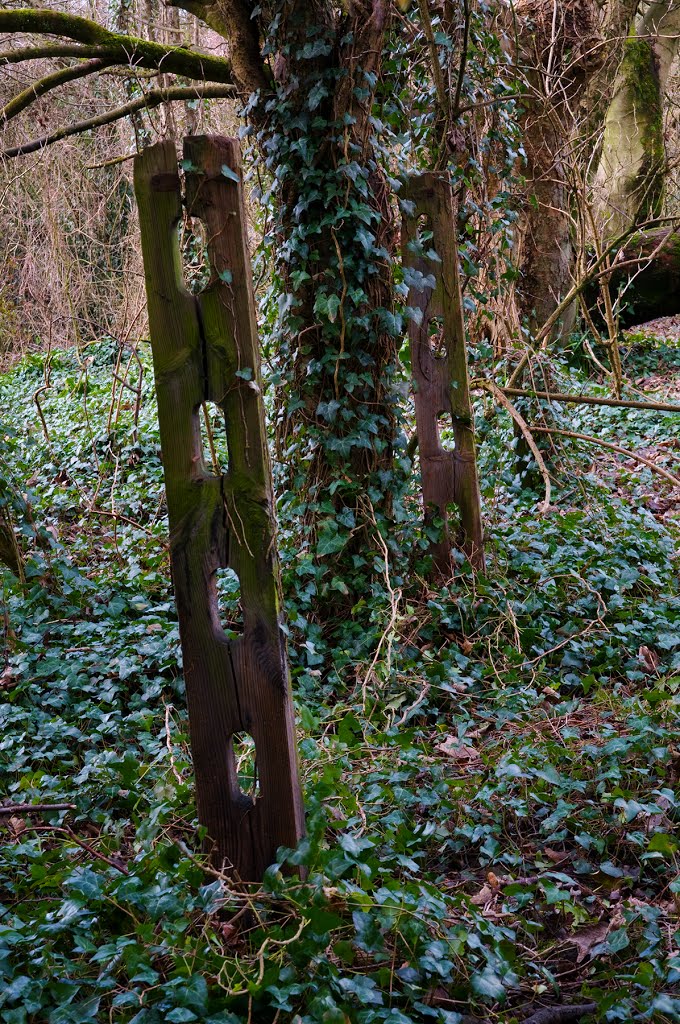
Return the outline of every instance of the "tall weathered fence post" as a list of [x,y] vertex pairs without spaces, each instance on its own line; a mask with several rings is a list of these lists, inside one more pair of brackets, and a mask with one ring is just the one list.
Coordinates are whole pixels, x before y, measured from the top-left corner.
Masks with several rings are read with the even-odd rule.
[[[426,522],[438,516],[443,522],[441,538],[431,546],[435,570],[449,579],[453,574],[452,546],[461,549],[475,568],[484,567],[483,536],[472,411],[469,393],[465,332],[459,276],[455,218],[451,185],[431,172],[411,178],[402,196],[412,204],[412,209],[402,222],[403,267],[410,269],[408,305],[422,311],[420,322],[410,320],[409,335],[415,390],[416,421]],[[450,416],[454,440],[454,450],[445,450],[440,435],[440,417]],[[450,518],[451,505],[458,508],[458,526],[453,530]],[[420,238],[427,231],[425,244]]]
[[[205,224],[212,281],[200,295],[194,298],[183,285],[177,226],[183,209],[175,146],[169,141],[149,148],[135,159],[135,172],[170,530],[171,563],[180,627],[199,820],[206,828],[215,861],[233,868],[242,880],[259,881],[280,846],[294,847],[305,830],[298,775],[293,712],[281,616],[272,486],[260,382],[260,364],[238,142],[220,137],[197,137],[184,140],[188,211]],[[199,414],[206,400],[220,406],[226,422],[228,471],[218,477],[204,463]],[[244,631],[235,640],[227,637],[220,622],[215,573],[229,567],[239,576]],[[260,794],[254,797],[240,790],[234,754],[234,739],[247,734],[254,740]]]

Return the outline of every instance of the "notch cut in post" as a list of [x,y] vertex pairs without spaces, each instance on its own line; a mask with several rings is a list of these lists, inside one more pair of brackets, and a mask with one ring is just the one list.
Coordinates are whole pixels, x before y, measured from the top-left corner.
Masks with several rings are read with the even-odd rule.
[[[135,189],[138,203],[170,530],[171,563],[180,628],[199,821],[206,828],[214,862],[246,881],[259,881],[281,846],[294,847],[304,833],[304,815],[298,775],[291,690],[281,619],[280,583],[275,540],[274,502],[261,387],[259,352],[238,141],[203,135],[184,140],[187,213],[203,220],[212,276],[204,292],[193,297],[183,284],[177,225],[182,215],[181,185],[173,142],[160,143],[146,150],[135,159]],[[238,576],[243,623],[241,635],[226,634],[221,622],[215,576],[226,568]],[[229,468],[207,464],[200,421],[209,402],[224,414]],[[247,734],[256,749],[257,796],[244,793],[240,787],[232,737]]]
[[[454,203],[450,182],[432,173],[411,177],[402,197],[411,203],[412,209],[402,220],[402,256],[409,286],[408,305],[420,311],[420,322],[412,318],[409,323],[409,337],[415,389],[416,422],[426,523],[437,517],[443,522],[441,536],[431,547],[434,566],[439,575],[450,578],[454,573],[453,547],[463,551],[475,569],[484,568],[483,535],[472,408],[470,400],[465,333],[458,265]],[[443,415],[450,417],[454,450],[446,450],[439,432]],[[453,505],[458,511],[458,525],[453,527],[450,513]]]

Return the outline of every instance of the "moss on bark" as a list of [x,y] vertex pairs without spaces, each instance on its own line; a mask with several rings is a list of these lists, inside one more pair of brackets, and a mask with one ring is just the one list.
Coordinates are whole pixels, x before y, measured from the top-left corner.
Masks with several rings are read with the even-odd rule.
[[[62,36],[88,47],[97,47],[94,51],[90,49],[70,55],[105,58],[122,64],[133,64],[141,67],[154,68],[162,67],[165,72],[183,75],[191,79],[228,83],[232,83],[232,71],[230,62],[224,59],[195,52],[182,47],[166,46],[137,37],[113,32],[86,18],[54,11],[26,8],[12,11],[0,11],[0,34],[21,33]],[[29,48],[24,59],[31,57]]]

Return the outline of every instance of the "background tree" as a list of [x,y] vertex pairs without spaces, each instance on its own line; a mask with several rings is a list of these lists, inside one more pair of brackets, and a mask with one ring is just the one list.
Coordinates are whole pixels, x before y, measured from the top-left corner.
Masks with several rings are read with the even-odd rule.
[[606,238],[613,239],[631,227],[661,213],[666,172],[666,151],[664,135],[664,113],[667,86],[680,39],[680,4],[671,0],[644,4],[631,25],[613,91],[613,97],[605,116],[601,155],[595,180],[598,223]]

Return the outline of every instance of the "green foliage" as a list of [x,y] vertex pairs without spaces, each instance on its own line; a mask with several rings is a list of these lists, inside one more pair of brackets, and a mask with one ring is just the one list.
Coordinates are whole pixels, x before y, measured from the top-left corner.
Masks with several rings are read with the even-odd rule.
[[[267,281],[261,296],[263,343],[273,374],[270,380],[278,443],[275,464],[283,530],[290,523],[315,605],[344,616],[367,592],[384,587],[383,543],[392,557],[399,551],[401,526],[409,517],[413,469],[404,428],[410,409],[408,356],[402,347],[407,320],[417,312],[404,307],[408,289],[396,243],[401,215],[409,210],[401,194],[407,176],[429,169],[437,156],[443,172],[450,173],[460,201],[463,270],[470,289],[465,303],[482,311],[503,284],[490,273],[478,281],[486,250],[494,248],[505,271],[515,213],[509,207],[509,186],[519,149],[508,57],[491,27],[492,12],[486,4],[475,5],[469,36],[468,57],[460,91],[461,105],[480,103],[493,114],[468,160],[453,151],[437,119],[425,37],[414,7],[407,21],[394,19],[377,72],[372,51],[359,59],[350,19],[315,20],[277,3],[268,6],[266,54],[278,54],[285,69],[271,99],[246,105],[243,135],[251,142],[253,197],[260,207],[263,241],[257,256],[258,276]],[[442,64],[454,66],[460,44],[434,19]],[[455,132],[475,132],[471,124],[457,123]],[[486,184],[490,175],[497,184],[490,195]]]
[[[400,527],[401,552],[368,551],[377,580],[351,618],[324,633],[313,621],[314,585],[321,570],[287,525],[281,537],[309,833],[297,851],[283,851],[260,888],[243,889],[204,871],[192,805],[191,769],[176,619],[169,587],[158,440],[146,354],[142,410],[137,429],[126,403],[109,418],[115,344],[102,341],[79,364],[73,354],[58,354],[43,402],[50,443],[37,423],[31,396],[43,378],[41,359],[33,356],[0,382],[2,407],[14,409],[11,466],[20,493],[30,476],[32,513],[52,538],[51,583],[22,590],[9,574],[3,581],[9,627],[0,715],[4,802],[75,804],[76,810],[2,817],[0,855],[0,1015],[10,1023],[193,1021],[402,1022],[455,1024],[471,1008],[512,1019],[513,1007],[537,999],[594,1000],[600,1021],[674,1020],[677,1011],[677,946],[672,903],[677,883],[677,697],[670,684],[677,675],[680,629],[673,543],[668,531],[636,502],[613,496],[574,462],[552,512],[538,518],[501,431],[483,444],[483,483],[492,548],[488,575],[473,580],[463,565],[456,586],[426,593],[412,576],[425,544],[415,504]],[[320,538],[333,558],[340,536],[329,508]],[[650,676],[637,655],[642,644],[656,651],[659,666]],[[302,863],[308,870],[304,883],[285,869]],[[236,611],[237,593],[227,586],[222,601]],[[26,554],[40,560],[42,548],[31,536]],[[393,622],[387,580],[399,601]]]

